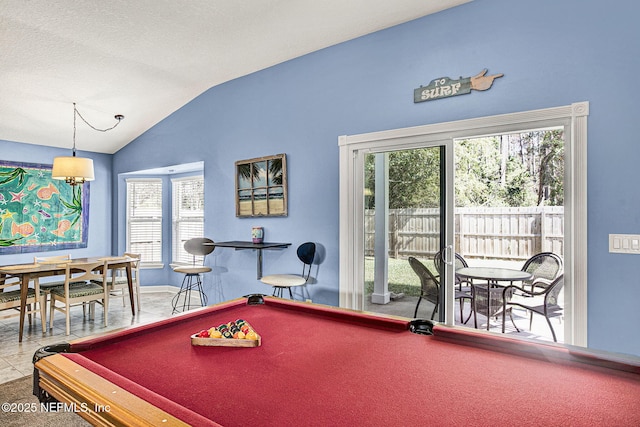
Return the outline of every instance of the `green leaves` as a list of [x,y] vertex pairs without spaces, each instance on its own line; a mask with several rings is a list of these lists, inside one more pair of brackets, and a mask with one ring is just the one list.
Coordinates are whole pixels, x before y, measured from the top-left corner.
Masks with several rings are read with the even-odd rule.
[[16,168],[10,171],[0,171],[0,185],[6,184],[17,179],[18,181],[18,185],[22,185],[27,174],[25,170],[21,168]]
[[78,185],[73,187],[73,194],[72,201],[68,202],[60,197],[61,202],[66,209],[65,215],[73,215],[73,219],[71,223],[71,227],[76,224],[81,217],[82,211],[82,186]]
[[[561,129],[532,131],[457,140],[455,144],[455,201],[457,207],[476,207],[481,206],[502,207],[533,206],[562,206],[564,202],[563,182],[564,178],[564,135]],[[440,207],[440,147],[427,148],[388,152],[389,164],[389,209]],[[375,208],[375,154],[370,154],[365,159],[365,208]]]

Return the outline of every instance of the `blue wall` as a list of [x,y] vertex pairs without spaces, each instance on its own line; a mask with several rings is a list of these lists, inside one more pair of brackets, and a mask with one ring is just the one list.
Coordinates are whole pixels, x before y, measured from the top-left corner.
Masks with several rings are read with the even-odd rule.
[[[584,100],[590,103],[588,138],[589,342],[590,347],[640,355],[640,310],[636,309],[640,296],[638,257],[608,253],[608,233],[640,234],[640,201],[636,175],[640,146],[635,140],[640,133],[634,81],[640,70],[640,48],[637,22],[640,4],[634,1],[586,2],[579,0],[538,0],[534,1],[476,0],[471,3],[334,46],[215,87],[193,100],[114,155],[112,183],[114,190],[114,253],[124,251],[124,219],[120,173],[204,160],[206,214],[205,235],[216,240],[248,239],[252,225],[264,225],[267,240],[292,242],[294,246],[311,239],[321,245],[322,261],[315,273],[319,282],[311,287],[313,301],[338,304],[338,136],[566,105]],[[234,183],[234,161],[279,153],[287,153],[289,181],[289,216],[285,218],[243,219],[235,218]],[[474,75],[486,67],[490,73],[505,73],[490,90],[432,102],[413,104],[413,89],[442,76],[457,77]],[[229,268],[221,277],[226,298],[269,290],[255,279],[255,253],[217,248],[211,261]],[[112,198],[100,175],[92,186],[92,211],[90,249],[94,252],[105,249],[97,240],[96,223],[108,229],[109,217],[94,206],[100,196],[107,211]],[[264,273],[299,270],[299,264],[291,250],[265,252]],[[143,284],[179,284],[180,278],[167,269],[161,272],[143,271]],[[12,158],[23,160],[31,145]],[[48,160],[54,154],[47,152],[40,157]]]
[[[639,315],[640,288],[637,256],[608,254],[608,233],[640,233],[639,217],[640,205],[634,174],[640,151],[635,89],[631,80],[640,73],[639,31],[636,23],[640,5],[632,1],[593,2],[544,0],[540,1],[480,0],[319,51],[213,88],[202,94],[116,154],[116,172],[152,167],[205,160],[206,203],[206,235],[216,240],[248,238],[251,225],[264,225],[268,240],[300,242],[311,239],[323,245],[326,256],[319,267],[318,284],[312,287],[314,301],[338,304],[338,136],[566,105],[586,100],[590,103],[588,144],[589,316],[589,346],[640,355]],[[288,153],[290,209],[288,218],[237,219],[234,210],[234,161],[278,153]],[[412,90],[439,76],[457,77],[474,75],[486,67],[490,73],[504,73],[491,90],[432,102],[413,104]],[[255,254],[220,249],[219,262],[230,270],[222,277],[227,298],[266,289],[255,280]],[[298,269],[292,251],[265,254],[265,271]]]

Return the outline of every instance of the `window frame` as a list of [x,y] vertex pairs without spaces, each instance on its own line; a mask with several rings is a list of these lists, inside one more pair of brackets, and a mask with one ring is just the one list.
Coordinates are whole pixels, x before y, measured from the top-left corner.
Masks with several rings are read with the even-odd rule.
[[[161,268],[164,266],[163,259],[163,247],[164,239],[162,215],[164,198],[163,187],[163,180],[160,178],[125,178],[126,194],[126,251],[129,252],[141,253],[140,268]],[[138,216],[132,214],[132,203],[134,203],[132,199],[134,192],[131,187],[137,184],[159,184],[159,189],[154,193],[159,194],[158,204],[160,215]],[[160,249],[156,252],[152,247],[151,251],[154,256],[151,260],[145,257],[147,251],[141,251],[135,247],[132,241],[132,226],[135,222],[140,224],[147,223],[152,224],[152,236],[148,238],[153,240],[155,231],[159,237],[159,241],[154,244]]]
[[[359,260],[363,258],[363,175],[364,153],[389,150],[405,147],[421,147],[424,141],[439,139],[452,139],[534,129],[563,126],[565,131],[565,240],[565,277],[569,284],[565,286],[565,343],[587,347],[588,310],[587,299],[588,282],[587,255],[587,123],[589,112],[589,102],[579,102],[564,106],[413,127],[355,135],[343,135],[338,138],[340,169],[340,216],[339,220],[340,240],[340,306],[358,309],[361,302],[353,285],[362,275]],[[447,307],[453,307],[453,303],[447,300]]]
[[[172,227],[171,236],[172,242],[171,255],[171,265],[184,265],[193,263],[193,258],[184,249],[184,240],[181,235],[180,224],[201,224],[197,233],[186,233],[190,238],[197,237],[203,237],[204,233],[204,174],[199,174],[185,177],[171,178],[171,216],[172,220],[171,229]],[[190,216],[182,216],[180,212],[179,203],[183,189],[177,187],[196,181],[201,182],[202,193],[201,196],[201,202],[202,210],[200,215]],[[196,257],[195,262],[201,262],[201,257]]]

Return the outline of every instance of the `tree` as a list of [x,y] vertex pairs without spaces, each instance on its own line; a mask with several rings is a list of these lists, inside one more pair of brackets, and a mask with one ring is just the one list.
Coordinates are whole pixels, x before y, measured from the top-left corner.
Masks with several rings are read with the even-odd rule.
[[[440,151],[439,147],[398,151],[389,153],[389,209],[439,207],[440,203]],[[365,163],[365,182],[366,208],[375,208],[375,154],[366,156]]]
[[455,188],[456,206],[460,207],[471,206],[504,206],[500,183],[502,175],[501,166],[501,154],[499,137],[485,137],[458,141],[455,145],[456,170],[455,175]]
[[564,203],[563,191],[564,169],[564,151],[563,130],[552,130],[536,131],[462,140],[457,142],[455,150],[456,158],[456,206],[537,206],[541,205],[560,206]]
[[[488,206],[494,207],[509,206],[537,206],[542,205],[563,206],[564,154],[563,130],[555,129],[473,138],[455,141],[455,201],[457,207]],[[389,209],[440,207],[440,147],[389,152]],[[375,208],[375,154],[370,154],[365,161],[365,207]]]

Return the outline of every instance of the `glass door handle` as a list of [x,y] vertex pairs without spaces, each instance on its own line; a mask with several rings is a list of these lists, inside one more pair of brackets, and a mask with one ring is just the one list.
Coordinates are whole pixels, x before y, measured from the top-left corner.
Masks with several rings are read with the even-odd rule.
[[449,245],[445,247],[444,251],[442,251],[441,255],[442,261],[448,265],[453,265],[454,261],[452,260],[454,259],[453,252],[453,245]]

